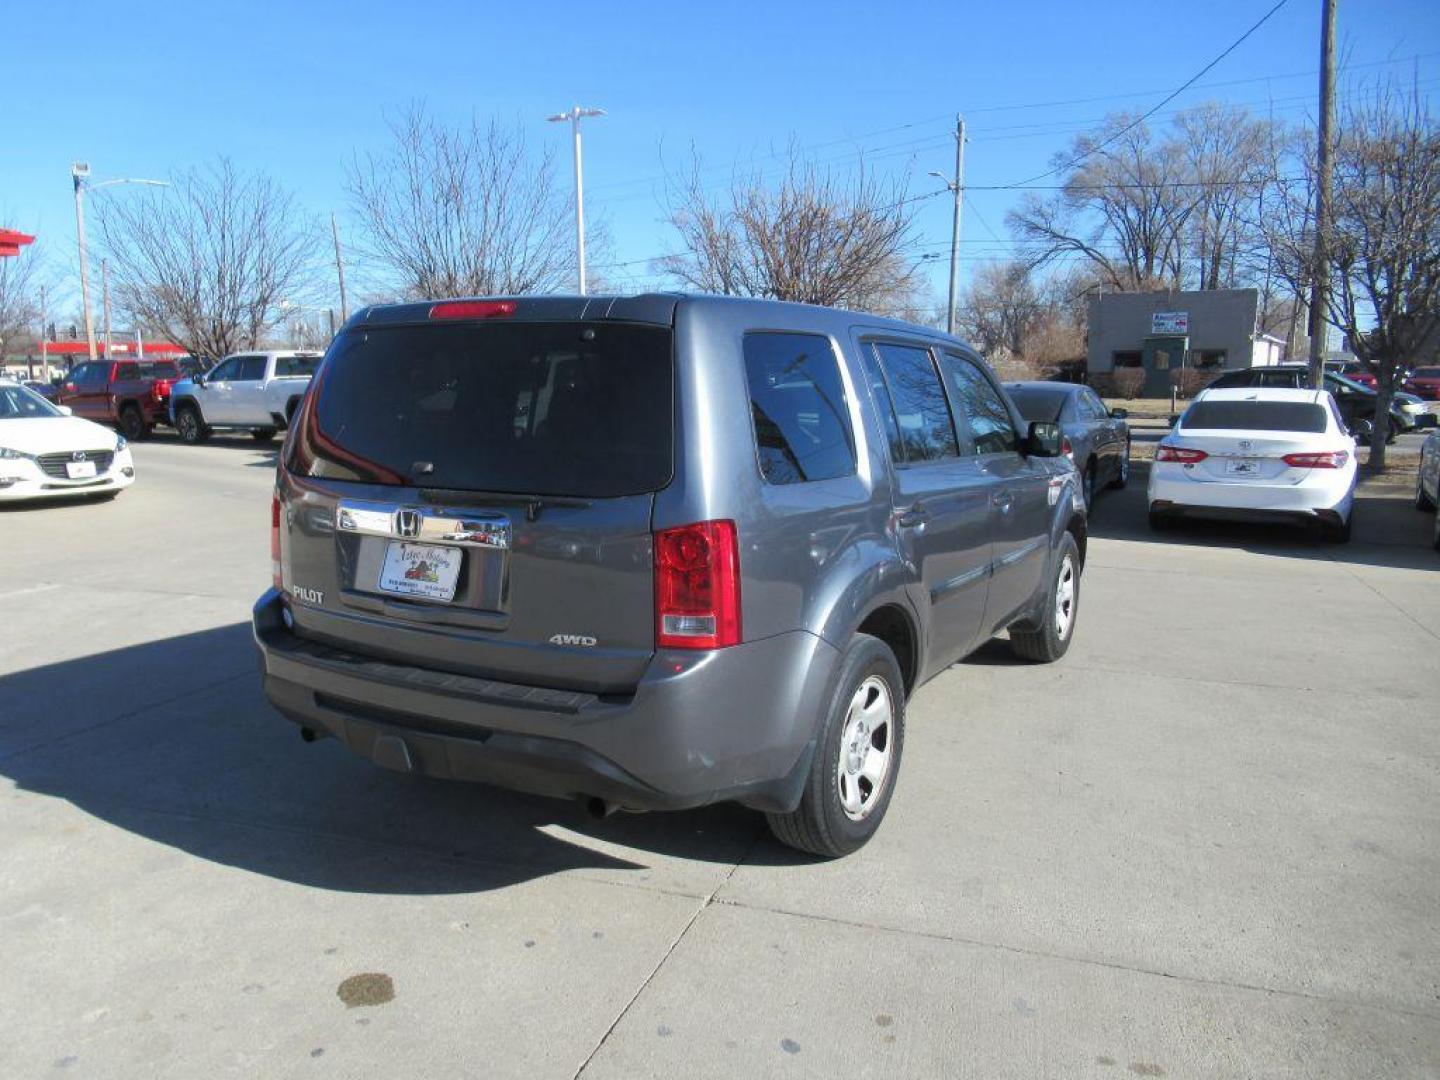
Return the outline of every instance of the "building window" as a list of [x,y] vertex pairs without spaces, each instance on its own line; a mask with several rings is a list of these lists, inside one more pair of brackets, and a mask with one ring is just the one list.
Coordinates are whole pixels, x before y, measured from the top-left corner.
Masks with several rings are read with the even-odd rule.
[[1202,371],[1223,369],[1226,365],[1227,354],[1225,350],[1193,350],[1192,355],[1192,363],[1195,368]]
[[1112,367],[1117,368],[1142,368],[1142,353],[1138,351],[1114,351],[1112,355]]

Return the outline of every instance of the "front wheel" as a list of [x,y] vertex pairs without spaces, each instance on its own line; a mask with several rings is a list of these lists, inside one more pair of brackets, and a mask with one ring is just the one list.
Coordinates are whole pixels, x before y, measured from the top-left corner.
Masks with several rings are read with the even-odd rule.
[[1117,490],[1124,489],[1128,484],[1130,472],[1131,443],[1128,439],[1117,475],[1110,483],[1110,487]]
[[1081,568],[1078,544],[1068,531],[1063,537],[1055,558],[1055,566],[1046,596],[1034,618],[1039,625],[1036,629],[1010,629],[1011,649],[1023,659],[1044,663],[1054,662],[1065,655],[1071,642],[1079,605]]
[[821,729],[801,800],[794,812],[766,814],[775,838],[795,849],[830,858],[847,855],[862,847],[879,828],[894,790],[904,742],[905,694],[900,668],[892,650],[880,639],[857,633],[842,661],[839,678]]
[[210,436],[210,431],[204,424],[197,408],[189,403],[178,408],[176,416],[176,427],[182,441],[192,445],[205,441]]

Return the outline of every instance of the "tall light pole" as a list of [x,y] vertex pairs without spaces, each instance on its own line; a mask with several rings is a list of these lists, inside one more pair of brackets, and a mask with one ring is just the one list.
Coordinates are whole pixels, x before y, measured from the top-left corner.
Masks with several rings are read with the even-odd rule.
[[112,349],[111,326],[111,312],[108,276],[108,259],[102,259],[102,297],[104,356],[106,360],[110,360]]
[[1308,360],[1310,386],[1323,389],[1324,346],[1329,269],[1328,235],[1330,228],[1331,205],[1335,50],[1335,0],[1322,0],[1320,91],[1316,180],[1314,267],[1311,284],[1308,322],[1310,338]]
[[88,283],[88,259],[84,213],[84,193],[85,189],[96,190],[119,184],[138,184],[150,186],[169,187],[164,181],[133,178],[121,178],[95,183],[89,181],[91,170],[88,162],[74,162],[71,169],[76,211],[78,254],[79,258],[84,320],[86,331],[89,359],[93,361],[97,356],[96,341]]
[[581,132],[580,122],[582,118],[604,116],[604,109],[585,108],[575,105],[571,110],[547,117],[550,122],[568,121],[572,124],[574,156],[575,184],[575,210],[578,291],[581,296],[586,294],[585,237],[583,211],[583,178]]
[[951,247],[946,332],[953,335],[956,331],[957,311],[958,246],[960,241],[964,182],[964,162],[965,122],[962,116],[957,114],[956,127],[956,154],[955,175],[953,181],[942,173],[933,171],[928,174],[942,180],[953,194],[952,242]]

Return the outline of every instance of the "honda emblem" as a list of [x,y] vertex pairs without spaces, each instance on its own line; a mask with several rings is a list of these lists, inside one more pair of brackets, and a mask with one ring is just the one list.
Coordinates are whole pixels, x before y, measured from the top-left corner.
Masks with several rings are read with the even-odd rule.
[[402,509],[395,512],[395,531],[398,536],[409,538],[417,537],[420,533],[422,515],[418,510],[410,509]]

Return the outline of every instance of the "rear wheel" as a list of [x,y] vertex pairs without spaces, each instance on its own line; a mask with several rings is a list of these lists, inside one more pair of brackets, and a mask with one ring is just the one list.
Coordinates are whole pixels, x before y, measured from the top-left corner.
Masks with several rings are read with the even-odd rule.
[[1093,459],[1087,463],[1082,476],[1082,484],[1087,513],[1092,509],[1095,495],[1095,484],[1096,464]]
[[766,814],[773,835],[787,846],[825,857],[844,856],[862,847],[878,828],[886,812],[896,782],[904,741],[905,695],[900,669],[892,650],[877,638],[857,633],[842,661],[837,686],[821,729],[801,800],[794,812]]
[[194,445],[204,441],[211,435],[210,429],[205,426],[199,411],[195,405],[187,403],[178,407],[176,415],[176,428],[183,442]]
[[1436,501],[1425,491],[1422,472],[1417,471],[1415,496],[1414,497],[1414,504],[1417,509],[1423,511],[1428,511],[1436,509]]
[[1020,657],[1036,662],[1049,663],[1060,659],[1068,651],[1078,610],[1081,572],[1078,546],[1072,535],[1066,532],[1056,555],[1056,565],[1045,599],[1035,617],[1039,624],[1038,629],[1022,630],[1011,628],[1009,633],[1012,650]]
[[1110,487],[1117,490],[1125,488],[1128,484],[1130,473],[1131,442],[1127,439],[1124,455],[1121,460],[1117,475],[1110,483]]
[[1351,423],[1351,430],[1357,444],[1368,446],[1374,431],[1374,424],[1372,418],[1366,417],[1357,419]]
[[1173,521],[1172,517],[1167,513],[1153,509],[1148,510],[1148,523],[1151,530],[1158,532],[1165,531],[1171,528]]
[[139,441],[149,437],[153,427],[146,423],[142,413],[137,405],[130,404],[123,407],[119,416],[119,428],[128,441]]
[[250,432],[252,439],[258,442],[267,442],[273,440],[277,433],[277,429],[273,427],[267,427],[263,428],[255,429]]

